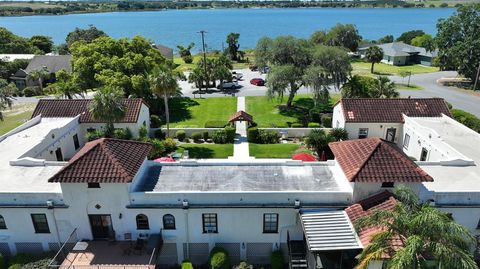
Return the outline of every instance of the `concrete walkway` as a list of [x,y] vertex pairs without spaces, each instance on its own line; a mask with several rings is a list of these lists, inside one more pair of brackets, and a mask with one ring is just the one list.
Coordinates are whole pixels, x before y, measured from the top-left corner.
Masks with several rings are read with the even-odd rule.
[[[247,121],[236,121],[236,133],[237,135],[234,142],[234,157],[229,157],[238,160],[243,160],[254,159],[249,156],[249,146],[247,136]],[[241,110],[245,111],[245,97],[237,97],[237,111],[241,111]]]

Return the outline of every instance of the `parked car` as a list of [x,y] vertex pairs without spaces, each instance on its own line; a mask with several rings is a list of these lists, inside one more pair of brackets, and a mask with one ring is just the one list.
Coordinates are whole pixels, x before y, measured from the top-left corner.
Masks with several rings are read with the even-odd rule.
[[250,71],[258,71],[258,66],[256,65],[250,65],[249,67]]
[[235,71],[232,72],[232,77],[235,79],[239,80],[243,78],[243,74]]
[[235,89],[239,87],[239,85],[237,81],[224,81],[220,83],[217,87],[217,89]]
[[263,66],[265,67],[259,68],[259,72],[262,74],[265,74],[269,72],[270,68],[267,66]]
[[265,84],[265,80],[261,78],[254,78],[250,80],[250,84],[258,86],[264,86]]

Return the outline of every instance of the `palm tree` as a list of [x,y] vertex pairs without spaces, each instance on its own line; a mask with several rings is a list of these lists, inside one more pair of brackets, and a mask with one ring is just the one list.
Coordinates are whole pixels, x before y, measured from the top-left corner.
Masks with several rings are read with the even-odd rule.
[[178,87],[176,76],[172,70],[168,68],[162,68],[158,70],[152,75],[150,75],[149,79],[151,90],[156,94],[163,97],[164,100],[167,129],[167,136],[169,136],[169,127],[170,117],[169,112],[168,101],[169,97],[177,93]]
[[399,96],[399,94],[395,87],[395,83],[391,81],[388,77],[384,76],[379,76],[377,80],[377,82],[373,87],[371,91],[372,98],[395,98]]
[[97,120],[106,122],[106,129],[105,133],[107,137],[113,136],[114,131],[114,123],[123,119],[126,113],[126,107],[123,102],[123,93],[120,89],[113,87],[104,87],[96,92],[90,105],[89,110],[95,120]]
[[78,86],[77,88],[73,82],[72,77],[72,76],[64,70],[62,69],[56,73],[56,82],[50,85],[46,88],[47,91],[51,90],[53,94],[57,94],[58,95],[63,96],[69,99],[73,99],[74,95],[81,94],[81,90]]
[[366,51],[365,56],[368,62],[371,62],[371,73],[375,72],[374,71],[374,64],[376,63],[380,63],[380,62],[383,58],[383,51],[380,47],[376,46],[370,46]]
[[322,153],[325,153],[329,149],[328,145],[329,143],[334,141],[334,139],[327,133],[324,130],[320,129],[313,129],[307,136],[305,141],[307,146],[314,151],[315,151],[319,159],[322,155]]
[[470,253],[470,246],[474,242],[474,238],[466,228],[455,222],[449,214],[432,207],[428,204],[421,204],[418,198],[411,190],[404,186],[400,186],[395,191],[395,196],[399,202],[394,206],[393,210],[377,209],[371,214],[356,221],[355,227],[358,231],[363,229],[383,227],[380,231],[371,237],[371,243],[358,255],[359,263],[357,269],[366,269],[370,262],[381,259],[389,254],[390,260],[386,268],[405,269],[420,269],[427,268],[427,263],[436,262],[441,268],[458,269],[479,269]]
[[10,83],[10,84],[5,80],[4,79],[0,79],[0,121],[3,121],[4,119],[2,111],[3,110],[7,108],[11,108],[13,104],[13,98],[12,96],[16,88],[14,84]]
[[40,90],[40,91],[43,95],[43,85],[44,79],[46,79],[50,74],[46,68],[42,68],[40,69],[34,70],[29,73],[28,76],[33,80],[38,82]]

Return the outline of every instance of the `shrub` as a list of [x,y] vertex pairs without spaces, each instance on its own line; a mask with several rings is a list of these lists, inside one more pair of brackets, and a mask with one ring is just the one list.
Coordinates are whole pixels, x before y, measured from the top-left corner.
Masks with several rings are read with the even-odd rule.
[[278,131],[274,131],[260,130],[259,133],[259,141],[256,143],[268,144],[272,144],[279,143],[280,137],[280,135]]
[[159,128],[161,126],[161,122],[160,118],[156,115],[151,115],[150,120],[150,126],[153,128]]
[[228,269],[230,268],[230,264],[228,254],[225,249],[224,249],[220,247],[214,247],[210,253],[209,262],[210,268],[213,269]]
[[186,134],[184,130],[178,130],[176,133],[176,138],[180,141],[184,141],[184,140],[186,136]]
[[41,94],[40,89],[41,88],[34,86],[30,86],[32,87],[27,87],[23,89],[23,94],[26,98],[27,97],[37,96]]
[[321,121],[322,112],[320,108],[316,107],[309,110],[309,116],[311,121],[315,122],[320,123]]
[[133,135],[130,129],[128,127],[125,129],[119,128],[114,130],[114,132],[113,137],[119,139],[131,140],[133,136]]
[[332,126],[332,118],[329,116],[323,115],[325,116],[322,116],[321,120],[322,124],[325,128],[331,128]]
[[139,138],[147,138],[148,136],[148,130],[146,126],[144,125],[142,125],[139,130]]
[[206,141],[209,139],[209,132],[208,131],[204,131],[202,135],[205,142]]
[[280,251],[282,250],[275,250],[277,251],[273,251],[271,257],[271,269],[283,269],[284,265],[284,261],[282,252]]
[[299,123],[293,123],[292,125],[291,123],[291,128],[300,128],[304,127],[303,124]]
[[100,131],[95,131],[91,132],[87,132],[85,136],[85,139],[89,142],[100,138],[105,137],[105,136],[104,132]]
[[194,132],[191,137],[192,137],[193,141],[196,143],[197,143],[201,142],[202,136],[203,138],[202,133],[198,132]]
[[190,260],[184,260],[181,265],[181,269],[193,269],[193,265]]
[[345,129],[341,128],[334,128],[330,130],[329,135],[333,140],[337,141],[344,140],[348,140],[348,133]]
[[165,150],[165,153],[169,153],[175,151],[177,149],[177,145],[175,141],[171,138],[166,138],[166,139],[162,141],[163,146]]
[[193,57],[190,55],[186,55],[182,57],[182,58],[186,64],[190,64],[193,63]]
[[239,265],[233,267],[233,269],[253,269],[253,266],[249,264],[245,261],[241,261],[239,264]]
[[309,124],[308,122],[308,127],[311,128],[320,128],[321,126],[319,123],[315,122],[310,122]]
[[448,4],[447,3],[444,3],[440,4],[441,9],[442,8],[444,8],[448,7]]
[[458,109],[452,109],[451,112],[454,118],[454,119],[463,124],[469,128],[477,132],[480,132],[480,119],[474,115],[465,111]]
[[219,144],[226,144],[227,142],[227,134],[225,130],[216,130],[212,135],[212,139],[214,143]]
[[165,139],[165,135],[166,136],[164,132],[160,129],[156,129],[158,130],[155,130],[154,135],[155,138],[161,139]]
[[248,142],[253,143],[258,143],[259,139],[259,132],[258,128],[254,127],[250,128],[247,131]]
[[235,138],[236,133],[236,129],[233,127],[227,126],[226,128],[225,126],[226,138],[226,143],[233,143]]
[[207,121],[204,126],[206,128],[224,128],[228,123],[229,122],[223,121]]
[[155,139],[149,139],[149,142],[153,145],[153,149],[150,152],[148,158],[151,159],[155,159],[160,157],[164,155],[165,153],[165,147],[163,141],[153,138]]

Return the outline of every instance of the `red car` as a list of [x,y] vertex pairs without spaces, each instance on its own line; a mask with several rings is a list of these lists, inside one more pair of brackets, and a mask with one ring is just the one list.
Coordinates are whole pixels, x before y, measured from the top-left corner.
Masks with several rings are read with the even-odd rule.
[[250,80],[250,83],[253,85],[260,86],[264,86],[265,84],[265,80],[261,78],[254,78]]

